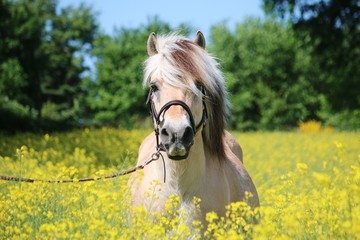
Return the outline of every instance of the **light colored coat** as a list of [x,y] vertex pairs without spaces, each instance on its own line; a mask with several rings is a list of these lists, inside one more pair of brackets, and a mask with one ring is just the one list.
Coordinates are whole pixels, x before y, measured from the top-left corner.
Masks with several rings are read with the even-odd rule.
[[[203,221],[207,212],[213,211],[222,216],[225,214],[225,206],[232,202],[245,201],[246,191],[253,196],[247,200],[249,205],[253,207],[259,206],[259,199],[255,186],[243,164],[241,147],[230,133],[225,130],[225,125],[228,105],[223,77],[219,69],[218,63],[205,51],[205,39],[199,32],[194,42],[177,35],[161,36],[157,39],[155,34],[151,34],[148,41],[148,52],[150,57],[145,63],[145,71],[144,84],[150,83],[151,88],[149,98],[152,108],[156,115],[165,104],[174,100],[183,102],[190,109],[191,113],[186,112],[183,106],[172,106],[164,112],[159,114],[159,121],[155,121],[155,126],[159,132],[159,142],[163,145],[162,159],[152,162],[143,169],[143,174],[135,173],[129,181],[132,190],[134,206],[142,205],[149,211],[163,212],[166,201],[171,195],[176,194],[180,195],[181,208],[187,211],[194,218],[199,218]],[[152,132],[143,142],[139,149],[138,165],[144,164],[156,152],[157,146],[156,136]],[[200,212],[196,209],[193,203],[194,196],[201,199]],[[201,123],[205,107],[207,111],[207,122],[203,127]],[[195,130],[190,123],[191,116],[200,129]],[[200,90],[199,86],[206,89],[206,93]],[[192,129],[194,133],[183,129]],[[183,160],[173,160],[179,158]]]

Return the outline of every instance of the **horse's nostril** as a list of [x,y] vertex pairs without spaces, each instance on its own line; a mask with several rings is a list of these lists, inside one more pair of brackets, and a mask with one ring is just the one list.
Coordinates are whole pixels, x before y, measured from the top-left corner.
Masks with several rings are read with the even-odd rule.
[[161,131],[161,135],[165,136],[169,136],[169,134],[166,128],[163,128]]
[[182,137],[182,142],[186,145],[192,145],[194,137],[194,132],[192,128],[192,127],[189,126],[185,128],[184,133]]

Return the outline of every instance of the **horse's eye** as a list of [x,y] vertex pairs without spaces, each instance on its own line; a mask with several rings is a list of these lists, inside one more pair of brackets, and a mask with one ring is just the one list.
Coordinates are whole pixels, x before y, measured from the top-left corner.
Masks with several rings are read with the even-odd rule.
[[150,86],[150,90],[153,92],[155,92],[159,90],[156,84],[151,84]]
[[204,87],[203,86],[200,82],[197,82],[195,83],[197,88],[200,90]]

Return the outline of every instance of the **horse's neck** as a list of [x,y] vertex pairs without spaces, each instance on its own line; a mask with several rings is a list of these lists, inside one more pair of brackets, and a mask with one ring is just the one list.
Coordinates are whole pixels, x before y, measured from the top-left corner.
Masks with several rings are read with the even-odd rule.
[[166,182],[165,184],[169,191],[176,193],[180,195],[189,194],[194,194],[201,190],[201,185],[205,176],[206,162],[206,158],[204,150],[204,144],[200,133],[195,136],[194,143],[192,147],[191,152],[188,159],[184,160],[176,161],[168,159],[165,160],[166,168]]

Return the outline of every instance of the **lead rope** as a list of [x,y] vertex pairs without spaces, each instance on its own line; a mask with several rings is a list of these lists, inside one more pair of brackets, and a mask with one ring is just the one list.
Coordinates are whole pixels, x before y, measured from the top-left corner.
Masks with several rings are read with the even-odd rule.
[[157,154],[157,158],[161,157],[163,164],[164,180],[164,184],[166,181],[166,170],[165,161],[163,156],[161,152],[162,151],[164,151],[159,142],[159,129],[157,126],[154,130],[156,139],[156,146],[157,152],[152,155]]
[[138,170],[138,169],[142,169],[146,166],[152,162],[158,160],[161,156],[162,160],[164,169],[164,183],[166,179],[166,173],[165,162],[163,157],[159,150],[158,152],[153,153],[151,157],[151,158],[144,163],[140,165],[125,171],[119,172],[114,173],[112,174],[100,177],[92,177],[76,179],[54,180],[47,180],[41,179],[27,178],[8,176],[4,176],[0,175],[0,180],[9,181],[22,182],[35,183],[33,182],[54,183],[62,183],[81,182],[96,181],[104,179],[108,179],[117,177],[129,174],[134,172]]

